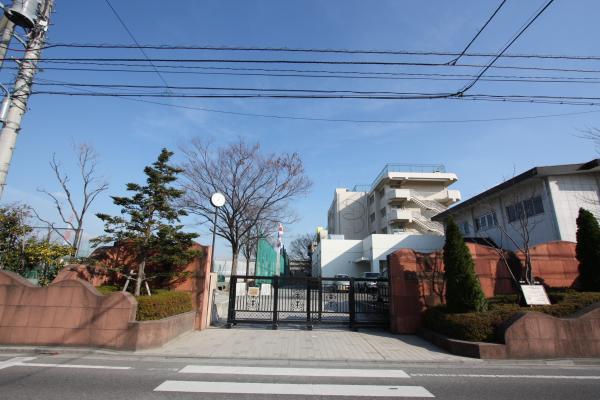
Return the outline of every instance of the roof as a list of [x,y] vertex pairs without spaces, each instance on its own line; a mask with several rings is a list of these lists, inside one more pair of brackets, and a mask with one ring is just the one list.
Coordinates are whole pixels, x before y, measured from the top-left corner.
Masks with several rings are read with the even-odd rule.
[[532,168],[504,182],[474,196],[469,199],[454,206],[432,217],[432,220],[438,221],[442,221],[447,217],[454,214],[458,211],[465,209],[475,204],[485,198],[496,194],[529,179],[535,178],[539,178],[556,175],[563,175],[590,172],[595,171],[600,172],[600,159],[593,159],[587,162],[575,164],[568,164],[548,166],[540,166]]

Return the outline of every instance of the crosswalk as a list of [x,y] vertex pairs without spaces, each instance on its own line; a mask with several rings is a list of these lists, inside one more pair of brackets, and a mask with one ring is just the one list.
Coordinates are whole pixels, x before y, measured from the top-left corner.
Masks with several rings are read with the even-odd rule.
[[[315,396],[346,396],[360,398],[431,398],[435,396],[422,386],[410,385],[410,375],[401,370],[389,369],[352,369],[318,368],[262,367],[195,365],[188,365],[177,372],[188,378],[192,374],[202,375],[203,380],[166,380],[153,390],[157,392],[165,392],[244,395],[292,395]],[[402,385],[363,384],[313,383],[308,379],[313,377],[329,378],[333,380],[339,378],[371,379],[384,378],[398,380]],[[308,383],[270,383],[260,382],[260,378],[265,376],[292,377],[296,380],[300,378],[307,378]],[[241,376],[251,376],[254,382],[239,382],[235,380]],[[226,375],[227,379],[217,380],[205,379],[216,375],[222,377]]]

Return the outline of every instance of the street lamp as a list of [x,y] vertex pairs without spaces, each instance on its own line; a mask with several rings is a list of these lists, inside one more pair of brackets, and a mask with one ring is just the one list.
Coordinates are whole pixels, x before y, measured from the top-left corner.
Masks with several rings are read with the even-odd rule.
[[212,243],[211,266],[211,272],[215,272],[214,267],[215,242],[216,234],[216,226],[217,222],[218,208],[223,206],[225,203],[225,198],[223,194],[219,192],[217,192],[212,195],[210,200],[211,204],[215,207],[213,227],[212,238]]

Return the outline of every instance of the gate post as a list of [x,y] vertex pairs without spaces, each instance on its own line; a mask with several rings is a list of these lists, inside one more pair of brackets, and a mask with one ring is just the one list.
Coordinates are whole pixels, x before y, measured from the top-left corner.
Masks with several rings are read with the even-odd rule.
[[274,275],[273,280],[273,292],[274,290],[273,299],[273,317],[272,330],[276,330],[278,326],[278,301],[279,277]]
[[229,330],[235,322],[235,313],[236,291],[236,286],[237,276],[230,276],[229,295],[227,322],[226,326]]
[[355,283],[354,278],[350,278],[350,283],[348,295],[349,295],[349,319],[350,329],[354,330],[355,328],[355,289],[354,291]]
[[307,278],[306,281],[307,288],[306,293],[307,299],[306,303],[307,311],[307,330],[312,330],[311,309],[311,278]]

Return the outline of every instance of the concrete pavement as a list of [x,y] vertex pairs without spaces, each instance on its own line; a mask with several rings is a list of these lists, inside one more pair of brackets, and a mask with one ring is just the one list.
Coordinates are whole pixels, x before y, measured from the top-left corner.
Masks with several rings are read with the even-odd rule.
[[264,327],[235,327],[231,329],[213,328],[202,331],[189,332],[171,341],[161,348],[142,351],[138,354],[152,354],[166,356],[180,356],[210,358],[263,359],[354,361],[437,361],[476,362],[476,360],[452,355],[416,336],[391,334],[380,330],[362,330],[354,333],[346,328],[321,328],[311,331],[294,328],[271,330]]

